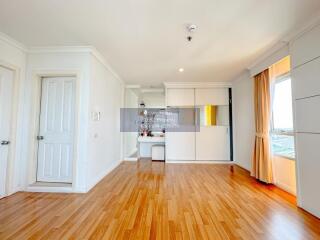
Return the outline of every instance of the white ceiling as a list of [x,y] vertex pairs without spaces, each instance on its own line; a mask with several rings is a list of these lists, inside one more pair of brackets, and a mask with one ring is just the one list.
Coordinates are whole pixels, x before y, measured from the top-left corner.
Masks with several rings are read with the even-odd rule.
[[[162,82],[179,81],[231,81],[258,57],[289,33],[319,13],[320,7],[320,0],[165,0],[30,0],[26,1],[16,0],[0,0],[0,31],[29,46],[86,45],[93,45],[104,55],[106,59],[123,80],[130,84],[157,85]],[[186,41],[186,34],[184,26],[188,23],[195,23],[198,27],[191,44]],[[186,69],[182,74],[178,72],[179,67]]]

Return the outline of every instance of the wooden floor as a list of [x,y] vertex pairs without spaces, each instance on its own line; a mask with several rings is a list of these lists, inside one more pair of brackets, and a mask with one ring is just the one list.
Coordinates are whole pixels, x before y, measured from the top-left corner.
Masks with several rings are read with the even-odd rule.
[[4,199],[0,200],[0,239],[142,239],[246,239],[295,240],[320,239],[320,220],[296,207],[294,197],[276,188],[261,184],[249,177],[248,173],[236,166],[225,165],[166,164],[159,162],[141,161],[137,163],[126,162],[122,164],[105,178],[92,190],[86,194],[18,193]]

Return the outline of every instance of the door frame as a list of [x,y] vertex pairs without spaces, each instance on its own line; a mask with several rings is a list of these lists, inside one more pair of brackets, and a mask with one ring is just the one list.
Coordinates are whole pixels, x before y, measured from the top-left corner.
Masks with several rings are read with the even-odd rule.
[[[17,146],[17,135],[21,132],[18,123],[18,115],[20,92],[19,90],[21,81],[20,80],[21,76],[22,76],[20,68],[4,61],[0,60],[0,66],[9,70],[13,71],[13,78],[12,101],[12,105],[11,118],[10,143],[9,147],[6,171],[5,190],[4,197],[9,195],[17,191],[21,190],[20,184],[20,179],[15,179],[19,176],[16,172],[16,168]],[[18,186],[14,186],[14,182],[16,182]]]
[[28,186],[37,182],[37,175],[38,153],[38,141],[36,137],[39,132],[40,123],[39,119],[40,113],[41,93],[42,89],[42,79],[46,77],[75,77],[75,89],[74,124],[73,123],[74,129],[73,143],[74,145],[73,151],[72,168],[72,190],[74,191],[77,184],[77,177],[78,173],[77,170],[78,148],[79,122],[78,124],[79,117],[80,85],[80,70],[38,70],[32,72],[32,104],[31,108],[30,131],[30,140],[29,149],[31,150],[28,162]]

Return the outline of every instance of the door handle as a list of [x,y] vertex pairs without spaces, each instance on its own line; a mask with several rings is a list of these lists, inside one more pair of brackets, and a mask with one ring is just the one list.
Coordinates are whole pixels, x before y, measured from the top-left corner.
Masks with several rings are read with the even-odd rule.
[[44,139],[44,137],[42,136],[37,136],[37,140],[40,141]]
[[10,141],[1,141],[1,145],[9,145],[10,143]]

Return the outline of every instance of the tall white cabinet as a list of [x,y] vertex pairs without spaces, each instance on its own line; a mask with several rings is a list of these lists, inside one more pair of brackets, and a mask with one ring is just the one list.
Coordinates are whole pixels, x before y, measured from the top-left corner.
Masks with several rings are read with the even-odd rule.
[[[179,87],[166,85],[166,103],[167,107],[182,107],[200,109],[200,107],[209,105],[218,106],[220,112],[225,112],[225,114],[221,114],[221,116],[228,116],[218,119],[220,125],[214,126],[204,126],[200,124],[200,128],[198,131],[190,132],[166,132],[166,161],[230,161],[230,142],[229,111],[229,101],[228,86],[213,87],[215,86],[202,87],[199,83],[199,85],[185,87],[181,84]],[[196,119],[195,121],[200,121],[200,119]]]
[[[172,132],[168,131],[166,134],[166,160],[177,161],[190,161],[195,160],[196,153],[195,144],[195,132]],[[188,108],[193,108],[195,102],[194,89],[190,88],[189,89],[183,88],[170,88],[172,89],[167,89],[166,94],[166,102],[167,107]]]
[[320,68],[320,25],[294,41],[291,45],[292,71],[292,77],[295,112],[296,139],[298,190],[298,205],[320,218],[320,192],[319,188],[320,178],[320,153],[319,149],[320,143]]

